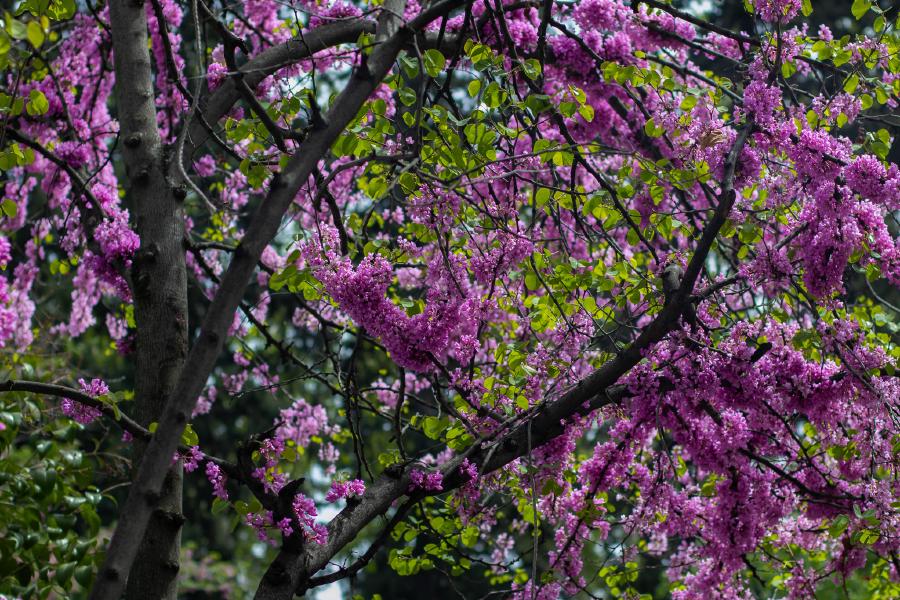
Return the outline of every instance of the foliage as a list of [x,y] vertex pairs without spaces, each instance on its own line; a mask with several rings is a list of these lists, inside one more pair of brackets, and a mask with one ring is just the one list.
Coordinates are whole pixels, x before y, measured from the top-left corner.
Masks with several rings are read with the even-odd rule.
[[[897,597],[900,563],[898,322],[900,170],[893,160],[900,86],[900,17],[875,1],[855,0],[836,35],[828,25],[810,26],[821,7],[808,0],[746,0],[717,21],[661,1],[495,2],[224,2],[111,0],[110,5],[51,0],[27,0],[5,13],[0,38],[3,200],[0,204],[0,343],[6,380],[0,388],[0,592],[23,597],[119,597],[151,517],[181,529],[180,509],[154,510],[170,468],[186,472],[181,585],[186,595],[218,594],[231,585],[262,598],[287,598],[337,582],[363,596],[397,596],[406,577],[435,595],[604,598]],[[159,578],[178,570],[159,553]],[[61,348],[79,360],[59,361]]]

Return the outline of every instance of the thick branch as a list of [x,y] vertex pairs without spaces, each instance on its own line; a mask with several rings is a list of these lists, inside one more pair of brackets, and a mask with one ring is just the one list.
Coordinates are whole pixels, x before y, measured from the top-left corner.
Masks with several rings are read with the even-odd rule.
[[[109,0],[109,15],[116,79],[115,92],[120,135],[123,141],[121,154],[126,176],[122,182],[141,244],[131,263],[131,276],[137,332],[135,340],[134,379],[135,402],[132,416],[145,427],[157,421],[178,380],[188,346],[187,286],[184,250],[180,232],[184,222],[183,205],[167,175],[168,170],[159,128],[154,85],[155,78],[148,43],[147,6],[129,0]],[[168,452],[152,502],[147,504],[146,521],[127,549],[128,560],[120,568],[107,570],[94,587],[102,590],[109,584],[115,597],[119,598],[126,585],[128,598],[147,597],[169,600],[176,598],[181,524],[181,467],[171,462],[181,436],[177,438]],[[146,440],[135,438],[133,465],[140,464]],[[131,515],[123,511],[118,523],[128,523]],[[114,560],[116,549],[112,547],[107,562]]]
[[[345,578],[350,577],[365,567],[377,553],[380,548],[387,542],[391,532],[403,519],[414,505],[415,501],[411,500],[399,507],[390,520],[366,551],[349,566],[343,567],[334,572],[318,577],[314,577],[309,580],[309,588],[316,587],[339,581]],[[306,591],[298,588],[297,593],[301,594]]]

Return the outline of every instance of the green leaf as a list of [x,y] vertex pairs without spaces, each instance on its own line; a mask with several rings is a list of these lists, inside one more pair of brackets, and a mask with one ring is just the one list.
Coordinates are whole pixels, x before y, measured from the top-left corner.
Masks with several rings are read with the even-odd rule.
[[28,41],[37,49],[42,45],[45,39],[45,34],[39,22],[35,21],[30,21],[28,24],[26,33]]
[[403,172],[398,179],[401,187],[406,194],[410,194],[417,190],[420,184],[418,177],[414,173],[408,172]]
[[64,584],[72,578],[75,568],[75,563],[65,563],[56,567],[55,577],[54,577],[57,583]]
[[859,533],[859,542],[865,545],[871,545],[876,543],[880,539],[880,534],[876,531],[867,529],[863,530]]
[[5,14],[5,22],[6,32],[14,39],[21,40],[27,38],[27,29],[25,25],[16,19],[7,11]]
[[486,105],[491,108],[497,108],[507,99],[507,92],[501,88],[496,82],[491,82],[485,91],[483,99]]
[[479,531],[476,527],[472,526],[467,526],[461,533],[461,541],[465,546],[470,547],[474,545],[478,539],[479,535]]
[[591,105],[585,104],[580,107],[578,111],[581,116],[588,122],[592,122],[594,117],[594,109]]
[[853,54],[850,50],[846,49],[841,49],[843,50],[836,51],[832,59],[833,64],[838,67],[843,65],[849,62],[853,58]]
[[689,111],[696,106],[698,102],[698,98],[694,96],[687,96],[683,98],[680,104],[680,108],[685,111]]
[[854,0],[853,5],[852,3],[851,11],[854,17],[859,20],[868,12],[872,5],[872,0]]
[[807,17],[811,15],[813,11],[811,0],[802,0],[802,5],[801,10],[803,15]]
[[74,572],[75,579],[83,588],[89,588],[93,579],[93,568],[90,566],[84,565],[76,568]]
[[570,118],[574,115],[578,107],[577,103],[573,102],[562,102],[559,106],[559,110],[565,117]]
[[47,113],[49,109],[49,103],[45,95],[40,91],[33,88],[29,94],[29,100],[26,105],[26,111],[31,116],[39,116]]
[[575,98],[579,104],[584,104],[587,99],[585,92],[581,88],[570,86],[570,90]]
[[58,21],[68,20],[73,17],[76,11],[75,0],[54,0],[48,8],[48,16]]
[[217,515],[223,512],[230,507],[230,503],[220,498],[216,497],[213,501],[211,511],[213,515]]
[[399,59],[399,61],[408,79],[412,79],[416,77],[419,71],[418,63],[413,57],[404,56]]
[[846,93],[851,94],[857,89],[859,82],[859,77],[857,74],[853,74],[845,81],[843,88]]
[[192,428],[189,423],[185,428],[182,434],[182,443],[187,446],[195,446],[199,444],[199,439],[197,434]]
[[449,427],[449,422],[446,418],[428,417],[424,420],[423,429],[424,434],[431,439],[439,439],[442,432]]
[[414,90],[407,87],[399,89],[398,94],[399,98],[402,103],[407,106],[410,106],[416,102],[417,96]]
[[660,137],[665,131],[663,127],[656,124],[654,119],[652,117],[645,122],[644,129],[645,133],[650,137],[655,138]]
[[524,74],[531,80],[535,80],[539,78],[541,74],[542,70],[541,63],[536,59],[526,59],[522,64]]
[[467,87],[469,95],[473,98],[477,96],[481,88],[482,83],[480,79],[475,79],[470,81]]
[[438,49],[429,49],[424,54],[424,63],[425,69],[429,76],[436,77],[444,68],[446,60],[443,54]]
[[790,78],[797,70],[792,61],[787,61],[782,64],[781,68],[782,76],[786,79]]
[[9,218],[12,219],[16,217],[18,211],[18,207],[16,203],[12,200],[7,198],[3,200],[0,204],[0,209],[2,209],[2,213]]

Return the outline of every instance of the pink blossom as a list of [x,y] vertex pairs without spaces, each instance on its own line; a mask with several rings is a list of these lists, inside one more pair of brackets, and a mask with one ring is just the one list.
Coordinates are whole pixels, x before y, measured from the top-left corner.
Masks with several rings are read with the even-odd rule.
[[314,502],[302,493],[295,495],[292,505],[293,511],[296,518],[301,527],[300,531],[306,539],[321,545],[327,542],[328,535],[327,528],[323,525],[315,522],[315,518],[318,514]]
[[331,487],[325,498],[326,502],[335,502],[340,499],[345,498],[357,498],[362,496],[365,492],[365,486],[364,481],[357,479],[346,481],[336,480],[332,481]]
[[[100,417],[102,413],[99,409],[68,398],[63,398],[60,403],[60,407],[63,413],[77,422],[84,425],[88,424]],[[79,385],[84,393],[94,398],[105,395],[109,393],[109,389],[105,383],[100,379],[94,378],[89,384],[83,379],[78,380]]]
[[228,500],[229,498],[225,485],[226,483],[226,478],[219,467],[211,461],[207,461],[205,472],[208,480],[213,487],[213,495],[222,500]]
[[417,469],[414,469],[409,473],[410,481],[408,492],[412,492],[418,490],[422,490],[427,492],[432,491],[443,491],[443,475],[438,471],[432,471],[428,472]]

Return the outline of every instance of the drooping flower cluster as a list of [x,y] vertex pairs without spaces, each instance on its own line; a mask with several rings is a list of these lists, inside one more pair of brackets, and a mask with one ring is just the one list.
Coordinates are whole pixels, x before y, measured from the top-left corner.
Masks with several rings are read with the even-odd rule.
[[318,513],[315,504],[313,500],[301,493],[296,495],[292,503],[292,508],[297,521],[301,527],[300,531],[304,535],[306,539],[314,542],[318,544],[323,544],[327,543],[328,537],[328,531],[324,524],[314,522]]
[[187,451],[176,456],[183,461],[183,467],[186,472],[190,473],[194,471],[199,467],[201,462],[204,460],[205,456],[198,446],[190,446]]
[[283,442],[290,440],[299,447],[307,447],[312,437],[319,435],[326,435],[333,431],[338,431],[336,427],[329,425],[327,413],[322,405],[311,405],[301,398],[297,398],[290,407],[281,411],[276,432],[277,439]]
[[325,267],[319,275],[329,293],[341,306],[353,320],[378,337],[390,352],[393,360],[403,367],[421,371],[433,368],[435,358],[444,355],[448,348],[451,334],[460,319],[459,309],[463,301],[457,288],[461,280],[453,280],[453,274],[432,263],[438,273],[432,275],[425,308],[421,313],[411,316],[385,296],[392,279],[392,267],[388,261],[377,255],[369,255],[355,268],[347,261],[342,260],[332,269]]
[[251,475],[262,484],[263,489],[266,493],[276,495],[287,482],[287,475],[279,469],[279,459],[285,447],[284,443],[281,439],[277,438],[270,438],[264,441],[259,451],[260,456],[264,459],[264,465],[255,468]]
[[206,476],[213,488],[213,492],[214,496],[222,500],[228,500],[229,496],[225,486],[227,480],[219,467],[213,462],[209,461],[206,465],[205,472]]

